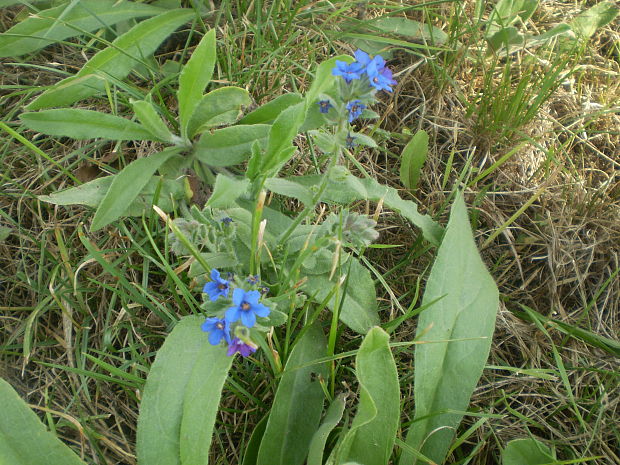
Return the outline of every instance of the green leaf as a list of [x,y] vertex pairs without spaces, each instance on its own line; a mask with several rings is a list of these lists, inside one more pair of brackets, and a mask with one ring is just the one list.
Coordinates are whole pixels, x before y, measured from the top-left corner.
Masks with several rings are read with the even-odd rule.
[[11,235],[12,231],[12,229],[8,227],[2,226],[0,226],[0,242],[4,241],[5,240]]
[[556,461],[551,450],[544,444],[532,438],[526,439],[516,439],[509,442],[506,446],[502,453],[502,465],[541,465],[555,463]]
[[[434,245],[439,245],[444,230],[430,216],[420,214],[415,203],[411,201],[402,199],[394,188],[383,185],[371,178],[358,178],[345,171],[341,175],[337,175],[329,181],[321,199],[321,201],[347,205],[359,200],[383,201],[384,205],[400,214],[422,230],[425,238]],[[306,175],[308,176],[288,177],[287,181],[297,183],[308,189],[319,184],[323,175]],[[288,187],[286,193],[282,192],[303,202],[303,197],[298,196],[303,190],[296,191]]]
[[288,93],[279,96],[249,113],[240,120],[239,124],[247,125],[260,124],[272,124],[282,111],[301,102],[303,99],[300,94],[294,93]]
[[514,27],[507,27],[501,29],[487,39],[491,51],[495,51],[495,52],[503,50],[509,52],[516,47],[523,47],[525,43],[525,37]]
[[342,79],[332,74],[332,70],[336,65],[336,61],[345,61],[346,63],[350,63],[354,61],[354,58],[348,55],[340,55],[322,62],[318,67],[312,84],[305,97],[306,113],[310,107],[316,104],[319,98],[319,94],[326,93],[335,83],[337,78]]
[[492,24],[491,33],[498,30],[511,26],[518,20],[524,22],[529,19],[538,7],[538,0],[499,0],[495,6],[489,18]]
[[246,160],[251,153],[253,142],[258,141],[263,147],[266,143],[271,126],[263,124],[257,124],[253,125],[238,125],[213,131],[204,133],[195,145],[195,155],[197,159],[209,165],[222,167],[239,164]]
[[0,405],[2,405],[2,413],[0,417],[0,463],[8,465],[34,465],[38,464],[53,465],[85,465],[73,451],[48,430],[35,414],[5,380],[0,377]]
[[[374,326],[379,324],[375,286],[369,271],[355,258],[351,258],[351,267],[348,274],[348,283],[344,300],[339,316],[340,321],[357,333],[365,334]],[[302,287],[309,296],[313,296],[314,301],[320,303],[327,298],[336,284],[336,278],[330,280],[328,274],[307,276],[308,280]],[[332,296],[326,306],[333,311],[338,307],[336,297]]]
[[275,174],[288,160],[294,151],[290,149],[293,145],[293,141],[297,134],[305,116],[305,107],[304,103],[299,103],[286,109],[280,114],[271,127],[267,147],[263,159],[261,170],[264,173],[271,173]]
[[389,346],[389,335],[379,327],[374,327],[366,335],[356,357],[356,373],[360,386],[360,400],[356,416],[348,433],[343,442],[341,456],[349,461],[359,462],[368,465],[384,465],[388,463],[391,455],[399,424],[400,416],[399,381],[395,362]]
[[179,106],[181,129],[183,135],[187,134],[188,125],[191,118],[202,97],[203,93],[213,74],[216,60],[216,42],[215,29],[211,29],[202,39],[194,51],[191,57],[183,69],[179,78],[179,87],[177,95]]
[[210,92],[203,97],[196,108],[188,126],[188,134],[190,139],[199,134],[212,127],[234,124],[238,120],[241,115],[241,108],[250,104],[251,100],[248,92],[244,89],[231,86],[217,89]]
[[160,140],[172,143],[174,142],[174,136],[170,131],[157,112],[153,104],[144,100],[132,100],[131,103],[136,115],[144,127],[155,137]]
[[250,185],[250,181],[247,179],[235,179],[222,174],[217,174],[213,191],[205,206],[215,208],[226,208],[234,206],[236,199],[245,194]]
[[595,34],[596,30],[608,24],[615,19],[618,14],[619,8],[611,2],[604,1],[596,4],[587,10],[581,13],[569,23],[573,31],[579,35],[587,38],[591,37]]
[[311,205],[313,202],[313,195],[310,189],[305,186],[288,179],[280,178],[268,178],[265,183],[265,187],[274,193],[297,199],[305,205]]
[[[418,324],[417,339],[422,343],[415,346],[415,364],[414,395],[416,406],[414,421],[407,435],[406,444],[438,463],[442,463],[463,415],[459,413],[440,413],[448,410],[462,412],[466,411],[471,395],[479,380],[489,353],[499,303],[497,287],[481,259],[476,247],[462,194],[455,199],[446,232],[427,282],[422,305],[440,299],[421,313]],[[403,465],[418,463],[412,454],[404,450],[399,463]]]
[[124,118],[91,110],[75,109],[52,109],[38,112],[24,113],[19,116],[23,123],[29,129],[49,135],[70,137],[74,139],[93,139],[100,138],[114,140],[156,140],[147,129],[137,123]]
[[340,421],[344,412],[346,395],[340,393],[332,402],[325,416],[321,425],[313,436],[309,447],[309,451],[307,465],[323,465],[323,454],[328,437],[331,432],[337,425]]
[[[55,192],[49,195],[41,195],[37,198],[42,201],[58,205],[82,205],[95,208],[99,206],[109,189],[115,177],[115,175],[95,179],[82,185]],[[183,198],[184,193],[182,185],[176,180],[168,179],[163,179],[163,185],[160,186],[161,180],[159,177],[152,178],[147,185],[141,192],[139,196],[130,204],[125,213],[128,216],[140,216],[148,209],[150,209],[155,192],[159,190],[159,198],[157,204],[161,209],[167,212],[173,210],[173,200]]]
[[184,318],[177,324],[160,349],[152,366],[143,392],[138,423],[137,440],[138,463],[142,465],[171,465],[207,463],[206,457],[211,441],[211,435],[221,395],[221,391],[234,357],[227,357],[225,347],[209,345],[207,334],[200,329],[205,317],[193,315]]
[[110,186],[99,206],[94,216],[91,227],[91,231],[95,231],[109,224],[119,218],[126,212],[128,207],[146,186],[162,163],[181,151],[176,148],[169,148],[161,152],[133,161],[114,177]]
[[326,340],[319,325],[313,325],[306,332],[292,350],[279,384],[259,451],[257,465],[302,465],[306,458],[313,433],[317,430],[320,420],[324,397],[319,378],[327,379],[328,375],[327,368],[324,363],[318,364],[312,362],[325,356],[327,349]]
[[421,170],[426,160],[428,149],[428,135],[425,131],[421,130],[416,133],[403,150],[401,157],[400,178],[403,185],[412,190],[416,189],[419,179]]
[[162,9],[141,3],[125,1],[109,0],[81,0],[81,1],[44,10],[22,21],[0,35],[0,57],[15,57],[32,52],[64,39],[82,34],[82,31],[88,32],[138,17],[151,16],[161,13]]
[[268,417],[266,414],[258,423],[254,428],[253,432],[247,445],[245,448],[242,465],[256,465],[260,444],[266,428]]
[[220,269],[220,268],[231,269],[235,267],[238,263],[237,259],[234,256],[227,252],[210,252],[200,254],[202,260],[209,265],[209,270],[205,270],[199,261],[195,261],[191,264],[190,269],[189,276],[193,278],[197,276],[202,275],[208,272],[213,268]]
[[106,87],[106,82],[112,82],[123,79],[147,57],[153,54],[163,41],[180,26],[189,20],[193,15],[192,11],[178,9],[169,11],[139,23],[113,41],[111,46],[100,51],[91,58],[76,75],[63,80],[47,90],[26,107],[30,110],[59,106],[66,106],[104,91]]
[[398,17],[382,17],[368,23],[368,25],[376,28],[385,33],[397,34],[419,40],[423,39],[434,44],[444,44],[448,39],[448,35],[442,30],[429,24],[423,23],[410,19]]

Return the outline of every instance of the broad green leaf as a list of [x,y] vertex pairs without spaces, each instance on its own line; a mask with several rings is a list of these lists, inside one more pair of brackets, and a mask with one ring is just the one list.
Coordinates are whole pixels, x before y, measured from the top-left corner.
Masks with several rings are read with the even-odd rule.
[[131,102],[132,106],[136,115],[144,127],[155,137],[160,140],[172,143],[174,140],[174,136],[170,131],[157,112],[153,104],[144,100],[135,100]]
[[[389,335],[379,327],[374,327],[366,335],[356,357],[356,373],[360,386],[360,399],[358,409],[350,430],[344,440],[342,447],[342,458],[367,465],[384,465],[388,463],[391,455],[399,423],[400,415],[399,383],[395,362],[389,346]],[[372,417],[372,411],[377,413]]]
[[279,384],[260,447],[257,461],[257,465],[302,465],[306,458],[312,436],[319,425],[324,398],[323,392],[318,378],[327,379],[328,373],[325,364],[311,363],[325,356],[328,347],[320,325],[313,325],[306,332],[292,350]]
[[[101,203],[114,179],[115,175],[95,179],[82,185],[70,188],[47,195],[41,195],[37,198],[42,201],[58,205],[82,205],[96,208]],[[139,196],[129,205],[125,214],[128,216],[140,216],[151,207],[154,193],[159,191],[159,198],[157,204],[163,211],[170,212],[173,208],[173,199],[181,199],[184,194],[182,185],[176,180],[168,179],[164,179],[161,187],[162,180],[158,177],[151,179],[147,185],[141,192]]]
[[562,35],[567,35],[571,31],[571,27],[568,24],[560,23],[549,30],[539,35],[527,35],[525,41],[526,39],[526,46],[530,47],[541,44],[548,41],[557,36]]
[[274,193],[294,198],[300,201],[305,205],[311,205],[313,202],[313,194],[310,189],[305,186],[290,180],[283,178],[268,178],[265,183],[265,187]]
[[160,8],[131,1],[103,0],[82,0],[78,2],[72,2],[69,6],[63,5],[42,11],[22,21],[0,35],[0,57],[13,57],[27,54],[64,39],[82,34],[82,31],[88,32],[134,18],[156,15],[164,11]]
[[306,109],[307,110],[317,102],[320,94],[326,93],[335,83],[337,78],[340,79],[342,78],[332,75],[332,70],[336,65],[336,61],[343,61],[350,63],[354,61],[354,58],[348,55],[340,55],[322,62],[318,67],[312,84],[306,95],[305,101]]
[[591,37],[595,34],[596,30],[608,24],[615,19],[619,12],[619,8],[611,2],[605,1],[596,4],[587,10],[581,13],[570,22],[570,25],[573,31],[579,35],[587,38]]
[[260,444],[265,431],[268,419],[268,415],[265,415],[258,423],[254,428],[253,432],[247,445],[245,448],[243,458],[242,465],[256,465]]
[[204,133],[195,145],[195,155],[197,159],[211,166],[229,166],[239,164],[245,161],[251,153],[253,142],[258,141],[262,146],[266,143],[271,126],[263,124],[257,124],[253,125],[238,125],[209,132]]
[[300,103],[303,99],[300,94],[294,93],[288,93],[279,96],[249,113],[240,120],[239,124],[247,125],[262,124],[272,124],[281,112],[293,105]]
[[146,186],[162,163],[171,157],[179,153],[180,150],[176,148],[169,148],[161,152],[142,158],[135,160],[128,165],[119,173],[115,175],[109,188],[101,202],[94,216],[91,226],[91,231],[95,231],[109,224],[124,215],[128,207]]
[[74,452],[47,429],[37,416],[18,395],[8,382],[0,377],[0,405],[2,405],[2,413],[0,417],[0,463],[8,465],[85,465]]
[[202,97],[203,93],[213,74],[216,60],[216,42],[215,29],[211,29],[201,40],[181,72],[179,79],[179,88],[177,94],[179,105],[179,111],[182,134],[186,136],[189,122]]
[[8,227],[2,226],[0,226],[0,242],[4,241],[5,240],[11,235],[12,229]]
[[[210,345],[206,334],[200,329],[205,317],[193,315],[182,319],[170,334],[159,351],[149,373],[141,401],[137,435],[137,446],[138,464],[143,465],[179,465],[183,463],[190,464],[186,459],[201,456],[193,448],[201,448],[208,453],[213,425],[220,400],[222,387],[233,359],[226,356],[225,347]],[[199,441],[192,445],[186,444],[189,439]],[[207,463],[205,459],[192,464]],[[194,432],[188,432],[188,428],[197,428]],[[189,436],[182,437],[187,432]]]
[[510,441],[502,452],[502,465],[541,465],[555,463],[556,461],[551,450],[544,444],[532,438],[525,439],[517,439]]
[[245,194],[251,182],[247,179],[238,179],[232,178],[223,174],[217,174],[213,191],[205,206],[205,207],[220,208],[226,208],[234,206],[236,199]]
[[[348,283],[344,300],[339,316],[340,321],[357,333],[365,334],[374,326],[379,324],[375,286],[369,271],[354,258],[350,258],[352,262],[348,277]],[[309,296],[314,296],[313,300],[320,303],[327,298],[337,282],[337,276],[330,280],[328,274],[307,276],[308,280],[302,287]],[[332,296],[326,306],[333,311],[338,307],[336,297]]]
[[343,394],[339,394],[332,402],[325,416],[321,425],[313,436],[309,447],[309,451],[307,465],[323,465],[323,455],[328,436],[341,420],[344,411],[346,398]]
[[[440,299],[421,313],[418,324],[417,338],[421,343],[415,348],[414,396],[416,403],[415,417],[407,436],[406,444],[438,463],[442,463],[463,415],[459,413],[441,413],[446,411],[463,412],[467,410],[471,395],[481,375],[489,353],[499,301],[497,288],[480,257],[473,236],[462,194],[455,199],[445,235],[427,282],[422,304],[423,306],[436,299]],[[404,450],[399,465],[408,465],[419,463],[412,454]]]
[[515,47],[523,47],[525,43],[525,37],[514,27],[507,27],[501,29],[492,35],[487,39],[490,50],[495,52],[504,50],[510,52]]
[[[221,393],[234,357],[226,355],[226,350],[220,346],[213,346],[207,343],[203,345],[203,349],[197,358],[188,380],[184,393],[183,409],[180,430],[180,449],[181,465],[207,464],[209,460],[209,451],[216,417],[219,407]],[[192,329],[196,337],[206,338],[207,334],[201,331],[198,323],[202,323],[203,317],[195,317]]]
[[219,268],[232,269],[237,265],[237,260],[234,256],[227,252],[211,252],[207,253],[201,253],[201,259],[209,265],[209,270],[205,270],[198,260],[191,263],[189,275],[191,278],[210,272],[211,268],[221,269]]
[[490,33],[512,25],[519,20],[523,22],[527,21],[535,11],[538,6],[538,0],[499,0],[495,6],[489,18],[492,23]]
[[429,24],[423,23],[406,18],[398,17],[382,17],[368,23],[368,25],[376,28],[385,33],[397,34],[419,40],[423,39],[434,44],[442,44],[447,41],[448,35],[442,30]]
[[238,120],[241,115],[241,108],[250,104],[251,99],[247,91],[238,87],[229,86],[217,89],[210,92],[201,99],[190,120],[188,127],[188,133],[190,140],[196,135],[212,127],[234,124]]
[[403,185],[411,190],[416,189],[419,179],[421,170],[426,160],[428,149],[428,134],[424,131],[420,129],[413,137],[404,148],[401,155],[400,178]]
[[122,80],[139,64],[147,57],[154,53],[163,41],[180,26],[186,22],[195,14],[191,11],[178,9],[165,12],[155,17],[141,22],[113,41],[112,45],[100,51],[91,58],[76,75],[63,80],[47,90],[26,107],[30,110],[59,106],[67,106],[73,103],[104,91],[106,87],[106,81]]
[[93,139],[100,138],[114,140],[157,140],[147,129],[137,123],[124,118],[91,110],[75,109],[52,109],[38,112],[24,113],[19,116],[23,123],[29,129],[49,135],[70,137],[74,139]]
[[305,116],[305,107],[304,103],[299,103],[288,108],[281,113],[271,127],[267,147],[263,159],[261,170],[264,173],[273,173],[278,171],[288,160],[294,151],[290,149],[302,123]]

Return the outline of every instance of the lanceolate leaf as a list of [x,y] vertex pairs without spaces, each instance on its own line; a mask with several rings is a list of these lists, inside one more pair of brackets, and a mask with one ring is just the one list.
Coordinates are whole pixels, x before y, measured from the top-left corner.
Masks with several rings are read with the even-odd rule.
[[400,178],[403,185],[409,189],[415,189],[419,180],[421,170],[427,156],[428,148],[428,134],[424,131],[420,129],[413,137],[405,147],[402,152],[401,157]]
[[279,96],[249,113],[240,120],[239,124],[249,125],[256,124],[269,124],[273,123],[280,113],[289,107],[301,102],[303,99],[300,94],[294,93],[288,93]]
[[188,134],[190,139],[209,128],[225,125],[234,124],[241,115],[241,107],[249,105],[252,102],[247,91],[238,87],[230,86],[216,89],[208,93],[201,99],[190,120],[188,128]]
[[516,439],[509,442],[502,453],[502,465],[548,465],[556,462],[552,452],[546,445],[532,438],[527,438],[523,439]]
[[74,139],[92,139],[101,138],[113,140],[157,140],[150,132],[140,125],[127,119],[112,115],[90,110],[76,109],[54,109],[37,112],[23,113],[19,117],[27,128],[44,134],[70,137]]
[[56,437],[46,429],[37,416],[26,404],[6,381],[0,378],[0,405],[2,405],[2,413],[0,417],[0,463],[9,465],[32,465],[36,464],[55,465],[84,465],[77,455]]
[[264,173],[271,172],[277,172],[282,165],[288,160],[289,154],[293,154],[288,149],[292,147],[293,140],[296,136],[305,116],[305,107],[303,103],[299,103],[286,109],[280,114],[271,127],[269,137],[267,148],[262,163],[261,169]]
[[154,174],[161,165],[163,163],[171,157],[179,153],[180,149],[174,148],[170,148],[147,157],[141,158],[134,161],[127,166],[119,173],[115,176],[109,188],[99,206],[96,212],[90,230],[95,231],[109,224],[124,215],[128,207],[149,182]]
[[177,94],[179,105],[179,110],[181,126],[183,135],[185,135],[187,130],[188,124],[193,113],[202,98],[203,93],[213,74],[216,58],[216,44],[215,29],[211,29],[202,39],[194,51],[187,63],[184,67],[179,78],[179,89]]
[[[369,271],[358,262],[357,258],[351,258],[351,267],[349,271],[346,293],[339,316],[340,321],[353,330],[361,334],[365,334],[374,326],[379,324],[375,286]],[[307,276],[308,280],[302,287],[316,302],[320,303],[327,298],[336,284],[337,278],[330,280],[328,274],[316,276]],[[332,312],[339,307],[336,297],[332,296],[326,305]]]
[[[472,393],[478,382],[489,353],[499,301],[497,287],[482,261],[473,238],[463,197],[459,194],[454,203],[446,232],[427,283],[422,304],[423,306],[434,300],[440,299],[421,314],[418,324],[418,335],[420,342],[429,342],[416,345],[414,391],[416,406],[414,421],[407,435],[406,444],[438,463],[442,463],[463,415],[456,413],[441,413],[447,411],[466,411]],[[410,465],[418,463],[413,455],[404,450],[399,465]]]
[[249,179],[235,179],[219,173],[216,178],[212,194],[205,206],[215,208],[227,208],[235,205],[235,200],[246,192],[250,184]]
[[319,424],[324,398],[324,394],[319,382],[319,376],[326,380],[328,375],[325,364],[310,364],[326,355],[327,345],[322,330],[318,325],[313,325],[302,337],[292,350],[279,384],[267,425],[261,444],[257,461],[257,465],[302,465],[306,458],[312,436]]
[[310,444],[307,465],[322,465],[324,449],[329,435],[341,420],[345,406],[345,397],[342,393],[333,400],[325,416],[321,425],[314,435]]
[[160,8],[132,1],[102,0],[82,0],[78,2],[70,2],[70,6],[64,5],[42,11],[22,21],[0,35],[0,57],[20,56],[34,51],[61,40],[79,35],[84,31],[88,32],[134,18],[155,15],[165,11]]
[[396,366],[389,345],[389,335],[379,327],[375,327],[368,332],[363,341],[356,358],[356,373],[360,386],[360,401],[357,414],[353,421],[351,428],[343,442],[341,458],[353,462],[358,462],[367,465],[384,465],[388,463],[391,455],[399,423],[400,415],[399,385]]
[[28,105],[28,109],[33,110],[58,106],[66,106],[83,99],[104,91],[106,80],[111,81],[123,79],[135,68],[137,64],[152,54],[166,38],[180,26],[189,20],[193,15],[193,11],[177,9],[165,12],[153,18],[141,22],[113,41],[111,45],[93,56],[76,75],[65,79],[46,91]]
[[153,104],[145,100],[131,101],[131,103],[136,115],[144,127],[155,137],[163,141],[173,142],[174,137],[157,112]]
[[212,166],[229,166],[241,163],[247,159],[251,153],[253,143],[257,141],[263,145],[265,145],[271,125],[259,124],[255,125],[239,125],[204,133],[196,144],[195,149],[196,158],[205,163]]
[[[233,359],[227,356],[225,347],[209,345],[207,336],[200,327],[205,318],[193,315],[185,318],[178,323],[159,351],[149,374],[143,393],[138,424],[137,451],[139,465],[171,465],[207,463],[205,460],[193,462],[181,461],[182,457],[189,460],[202,455],[198,452],[190,449],[198,446],[208,452],[211,439],[211,434],[220,400],[222,387]],[[189,429],[196,428],[195,432],[189,432],[190,436],[182,437]],[[199,441],[193,446],[187,443],[189,439]],[[201,417],[197,425],[197,416]]]

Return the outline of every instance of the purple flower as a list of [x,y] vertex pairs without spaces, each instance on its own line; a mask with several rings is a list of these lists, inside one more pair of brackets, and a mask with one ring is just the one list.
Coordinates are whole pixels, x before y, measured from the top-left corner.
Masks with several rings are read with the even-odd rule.
[[232,218],[228,217],[223,217],[221,221],[226,226],[233,222]]
[[396,82],[392,77],[392,71],[385,66],[385,61],[381,56],[376,56],[368,65],[366,71],[370,81],[370,83],[376,90],[385,90],[389,92],[392,92],[391,86],[396,84]]
[[348,122],[349,121],[350,122],[354,121],[357,117],[361,115],[362,111],[366,108],[366,105],[362,104],[360,100],[354,100],[354,101],[347,103],[346,108],[349,112]]
[[332,103],[328,100],[321,100],[316,103],[319,105],[319,109],[321,113],[327,114],[329,111],[329,109],[333,107]]
[[336,63],[336,67],[332,71],[332,75],[337,76],[342,76],[348,84],[355,79],[360,79],[361,75],[363,72],[363,66],[361,63],[355,62],[348,64],[346,62],[337,60]]
[[218,345],[223,338],[229,344],[231,344],[231,340],[229,324],[226,320],[222,320],[215,317],[211,317],[206,319],[204,323],[201,326],[202,331],[210,333],[208,340],[211,345]]
[[247,278],[247,282],[251,284],[255,285],[259,283],[259,276],[257,275],[251,275]]
[[358,144],[353,140],[356,138],[349,133],[346,138],[345,140],[345,144],[348,149],[352,148]]
[[228,348],[227,355],[231,357],[234,353],[239,352],[243,357],[247,357],[252,353],[256,351],[256,348],[244,343],[240,339],[236,338],[233,339]]
[[258,302],[258,301],[261,296],[260,292],[255,290],[248,291],[238,288],[233,291],[233,307],[228,308],[225,314],[225,318],[230,324],[240,319],[243,325],[249,328],[253,327],[256,322],[256,316],[265,317],[269,315],[270,311],[268,307]]
[[206,283],[203,288],[203,292],[208,294],[211,301],[216,301],[221,295],[227,298],[229,291],[229,281],[220,278],[220,274],[217,269],[212,269],[210,274],[212,281]]

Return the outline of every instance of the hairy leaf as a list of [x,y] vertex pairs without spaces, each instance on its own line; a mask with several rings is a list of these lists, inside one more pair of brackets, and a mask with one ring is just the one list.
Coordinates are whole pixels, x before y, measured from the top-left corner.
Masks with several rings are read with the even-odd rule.
[[250,184],[249,179],[235,179],[222,174],[217,174],[213,191],[205,206],[215,208],[225,208],[234,206],[235,200],[246,192]]
[[328,436],[341,420],[345,406],[345,395],[339,394],[332,402],[325,416],[321,425],[313,436],[309,447],[309,451],[307,465],[323,465],[323,455]]
[[2,413],[0,417],[0,463],[9,465],[33,465],[37,464],[54,465],[84,465],[83,461],[66,445],[50,432],[35,414],[4,379],[0,378],[0,405],[2,405]]
[[292,350],[279,384],[260,447],[257,461],[257,465],[302,465],[307,456],[311,439],[319,424],[324,397],[318,378],[327,379],[328,374],[325,364],[311,364],[314,360],[325,357],[327,348],[326,340],[319,325],[313,325],[306,332]]
[[160,8],[131,1],[103,0],[82,0],[80,1],[44,10],[22,21],[0,35],[0,57],[14,57],[29,53],[61,40],[79,35],[84,31],[88,32],[134,18],[156,15],[164,11]]
[[531,438],[525,439],[517,439],[510,441],[502,452],[502,465],[541,465],[554,463],[556,461],[551,450],[541,442]]
[[89,60],[76,75],[63,80],[47,90],[26,107],[30,110],[59,106],[65,106],[105,91],[106,81],[122,80],[141,62],[153,53],[168,36],[193,16],[193,12],[186,10],[178,9],[166,12],[137,24],[127,32],[114,40],[110,46],[100,51]]
[[[446,232],[427,282],[422,305],[440,299],[421,314],[418,324],[417,338],[423,343],[415,346],[415,364],[414,395],[416,406],[414,421],[407,435],[406,444],[438,463],[442,463],[463,415],[459,413],[441,413],[447,410],[461,412],[466,411],[472,393],[481,375],[489,353],[499,301],[497,287],[482,261],[475,244],[462,194],[458,194],[454,203]],[[417,463],[413,455],[404,450],[399,463],[405,465]]]
[[238,125],[209,132],[204,133],[195,145],[195,154],[197,159],[211,166],[229,166],[241,163],[247,159],[251,153],[253,142],[258,141],[262,146],[266,143],[271,125],[256,124],[254,125]]
[[403,150],[401,157],[400,178],[403,185],[412,190],[416,188],[419,180],[421,170],[427,157],[428,147],[428,134],[424,131],[420,129],[407,144]]
[[201,99],[190,120],[188,127],[188,134],[190,139],[196,135],[212,127],[234,124],[238,120],[241,115],[241,107],[251,104],[251,98],[246,90],[236,87],[231,86],[217,89],[210,92]]
[[260,124],[272,124],[281,112],[293,105],[300,103],[303,99],[300,94],[294,93],[288,93],[279,96],[254,110],[242,118],[239,122],[239,124],[247,125]]

